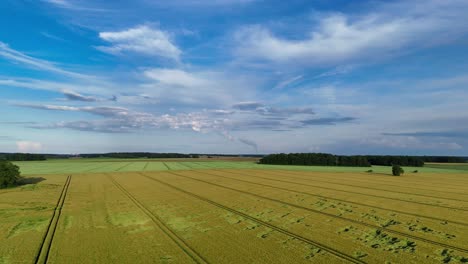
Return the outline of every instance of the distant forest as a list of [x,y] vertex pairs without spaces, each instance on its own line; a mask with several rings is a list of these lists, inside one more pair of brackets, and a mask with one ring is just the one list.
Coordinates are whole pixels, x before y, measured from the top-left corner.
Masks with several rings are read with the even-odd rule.
[[0,153],[0,160],[15,161],[38,161],[50,159],[89,158],[117,158],[121,159],[144,158],[199,158],[200,156],[217,157],[256,157],[261,158],[259,163],[264,164],[297,165],[312,165],[335,166],[350,166],[367,167],[373,165],[380,165],[389,166],[395,164],[403,166],[414,166],[418,167],[423,166],[425,162],[448,163],[464,163],[468,161],[468,157],[436,156],[407,156],[359,155],[351,156],[337,155],[322,153],[298,153],[282,154],[259,155],[241,154],[237,155],[215,154],[192,154],[170,153],[132,152],[117,152],[113,153],[104,153],[82,154],[75,155],[67,154],[41,154],[19,153]]
[[467,157],[452,157],[430,156],[397,156],[367,155],[345,156],[322,153],[293,153],[287,154],[281,153],[279,154],[271,154],[263,157],[259,162],[261,164],[292,165],[343,166],[366,167],[373,165],[379,165],[388,166],[395,165],[420,167],[424,166],[424,162],[456,163],[463,163],[467,161]]
[[94,154],[81,154],[77,157],[88,158],[98,158],[102,157],[109,158],[119,158],[123,159],[130,158],[197,158],[200,156],[197,154],[191,154],[169,153],[159,153],[139,152],[118,152],[114,153]]

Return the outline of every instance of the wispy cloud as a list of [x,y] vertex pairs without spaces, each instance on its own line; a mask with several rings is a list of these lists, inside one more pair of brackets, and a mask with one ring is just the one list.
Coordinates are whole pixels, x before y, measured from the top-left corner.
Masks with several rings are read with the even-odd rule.
[[287,115],[302,114],[311,115],[316,114],[312,108],[308,107],[285,108],[281,108],[269,106],[259,102],[241,102],[233,105],[232,108],[248,112],[254,112],[262,115],[269,116],[280,116]]
[[349,122],[357,119],[353,117],[329,117],[327,118],[320,118],[304,120],[300,121],[305,125],[335,125],[341,123]]
[[182,52],[172,41],[168,32],[163,31],[157,28],[152,28],[146,25],[141,25],[126,30],[110,32],[100,32],[99,37],[103,40],[110,43],[110,46],[98,46],[97,48],[101,51],[117,55],[120,55],[129,52],[171,59],[177,61],[179,61]]
[[16,143],[18,152],[26,153],[31,152],[40,152],[43,150],[43,146],[42,143],[38,142],[28,141],[17,141]]
[[24,64],[25,65],[39,70],[52,72],[71,77],[85,79],[93,78],[95,77],[70,71],[62,69],[54,63],[49,61],[32,57],[22,52],[13,49],[9,47],[6,43],[0,42],[0,56],[12,62]]
[[62,93],[65,97],[67,100],[72,101],[91,102],[95,102],[112,101],[117,101],[117,97],[116,96],[112,96],[112,97],[106,99],[97,97],[95,96],[84,95],[70,90],[63,90]]
[[91,96],[87,96],[80,94],[76,92],[66,90],[62,92],[63,94],[68,100],[73,101],[93,102],[95,102],[99,100],[99,99],[96,98]]
[[265,106],[263,103],[257,102],[241,102],[234,104],[232,107],[235,109],[246,111],[252,111]]
[[68,41],[63,38],[59,37],[55,35],[44,31],[45,32],[41,32],[40,34],[47,38],[58,41],[63,42],[64,42]]
[[252,96],[255,91],[249,87],[257,85],[257,80],[249,76],[227,74],[221,70],[217,71],[209,70],[204,71],[200,70],[190,70],[175,68],[150,68],[143,71],[142,75],[144,83],[138,86],[143,89],[143,93],[151,96],[157,99],[163,104],[171,104],[196,106],[205,108],[222,107],[226,105]]
[[242,143],[252,147],[255,151],[255,153],[258,153],[258,146],[256,142],[255,141],[243,138],[238,138],[238,140]]
[[307,108],[282,108],[266,106],[262,106],[262,110],[250,108],[248,111],[242,110],[238,112],[228,109],[207,110],[199,112],[194,112],[157,115],[150,113],[133,111],[127,108],[121,107],[97,106],[72,106],[40,104],[27,104],[23,103],[14,105],[17,106],[43,110],[56,111],[83,112],[107,118],[103,120],[60,122],[52,126],[34,125],[30,127],[39,128],[67,128],[85,130],[89,128],[95,127],[89,131],[97,131],[127,132],[139,130],[146,127],[179,129],[180,128],[190,129],[199,132],[207,132],[212,131],[217,132],[259,130],[287,130],[293,128],[303,128],[312,125],[333,125],[354,120],[354,118],[347,117],[337,118],[320,118],[303,120],[305,118],[315,114]]
[[64,7],[71,7],[72,5],[69,1],[65,0],[43,0],[41,1],[56,5]]
[[401,136],[420,137],[433,137],[454,138],[467,138],[468,136],[468,131],[420,131],[418,132],[410,132],[390,133],[383,133],[383,135],[396,136]]
[[100,8],[98,7],[94,7],[91,2],[84,1],[80,1],[60,0],[41,0],[41,1],[54,6],[58,8],[68,10],[75,11],[96,12],[105,12],[110,11],[107,9]]
[[355,16],[338,13],[318,16],[318,26],[314,27],[310,24],[309,29],[304,29],[303,39],[293,39],[273,33],[271,29],[258,25],[244,27],[235,34],[234,38],[238,47],[236,53],[247,60],[262,60],[279,63],[287,63],[291,62],[319,66],[341,63],[372,58],[383,58],[403,52],[415,45],[421,46],[435,44],[432,40],[434,35],[447,39],[463,35],[468,31],[465,21],[465,11],[468,7],[467,3],[463,1],[417,1],[413,2],[399,2],[393,5],[382,5],[381,10],[365,15]]
[[277,84],[274,88],[275,89],[282,89],[302,79],[303,77],[302,75],[298,75],[298,76],[293,77],[282,81]]

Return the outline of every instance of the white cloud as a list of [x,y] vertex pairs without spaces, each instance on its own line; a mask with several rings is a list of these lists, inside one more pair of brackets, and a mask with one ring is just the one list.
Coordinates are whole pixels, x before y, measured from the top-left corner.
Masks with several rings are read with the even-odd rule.
[[156,69],[151,69],[144,72],[145,76],[151,79],[164,84],[171,85],[190,87],[194,87],[198,86],[209,85],[210,83],[209,81],[202,78],[198,77],[191,73],[178,69],[174,69],[154,68]]
[[182,52],[171,40],[168,33],[159,29],[155,29],[145,25],[141,25],[136,27],[121,31],[111,32],[100,32],[98,37],[112,44],[109,46],[102,46],[96,47],[101,51],[113,54],[121,54],[127,52],[132,52],[147,55],[167,58],[178,61]]
[[41,0],[48,3],[53,4],[64,7],[69,7],[71,6],[70,2],[69,2],[65,0]]
[[183,8],[191,8],[196,6],[205,7],[216,7],[223,6],[242,5],[252,3],[258,1],[256,0],[173,0],[171,1],[151,1],[151,4],[159,6],[169,6]]
[[234,37],[238,45],[237,53],[246,59],[251,60],[257,59],[279,63],[297,63],[313,65],[328,65],[371,58],[378,59],[405,51],[415,45],[422,46],[432,44],[435,35],[439,42],[461,35],[468,31],[465,21],[465,15],[468,5],[467,1],[417,1],[410,3],[401,3],[397,5],[383,5],[382,10],[363,16],[354,16],[337,13],[320,17],[316,26],[309,22],[309,26],[304,30],[302,39],[293,39],[275,34],[269,29],[260,25],[246,27],[238,31]]
[[17,141],[16,143],[17,147],[17,151],[20,152],[24,153],[29,152],[39,152],[43,150],[43,148],[42,144],[38,142],[26,141]]

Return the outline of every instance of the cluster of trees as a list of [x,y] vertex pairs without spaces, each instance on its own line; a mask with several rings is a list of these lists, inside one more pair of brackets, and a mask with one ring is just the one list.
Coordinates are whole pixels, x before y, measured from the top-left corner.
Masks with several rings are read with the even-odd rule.
[[260,159],[259,163],[262,164],[292,165],[311,165],[334,166],[346,166],[367,167],[372,166],[364,156],[341,156],[323,153],[296,153],[286,154],[282,153],[280,154],[274,154],[268,155]]
[[393,176],[399,176],[404,173],[404,169],[400,167],[402,166],[398,165],[393,165],[392,168],[392,172]]
[[4,188],[16,186],[21,178],[20,175],[19,167],[15,165],[8,161],[2,160],[0,160],[0,188]]
[[46,155],[42,154],[19,153],[0,153],[0,160],[15,161],[30,161],[47,160]]
[[88,158],[97,158],[101,157],[112,158],[119,158],[123,159],[132,158],[198,158],[198,154],[191,154],[169,153],[159,153],[139,152],[120,152],[116,153],[112,153],[94,154],[80,154],[79,157]]
[[424,166],[424,160],[422,157],[412,156],[365,156],[371,165],[376,165],[391,166],[395,164],[402,166],[407,166],[420,167]]

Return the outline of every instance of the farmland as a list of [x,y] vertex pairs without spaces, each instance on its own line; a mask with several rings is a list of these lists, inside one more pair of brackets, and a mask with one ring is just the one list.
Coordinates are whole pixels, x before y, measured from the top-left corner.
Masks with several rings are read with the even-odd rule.
[[129,161],[117,160],[62,160],[42,162],[18,162],[24,175],[28,176],[29,184],[0,191],[0,263],[293,263],[463,263],[468,261],[468,172],[454,168],[405,168],[406,174],[399,177],[389,176],[390,168],[374,166],[369,174],[368,168],[280,166],[260,165],[246,161],[163,161],[142,159]]
[[[258,164],[253,161],[235,160],[220,160],[212,161],[208,159],[186,159],[188,160],[172,159],[165,160],[157,159],[79,159],[74,160],[70,159],[62,160],[32,161],[23,161],[15,162],[16,165],[20,166],[23,175],[51,174],[82,173],[111,172],[153,171],[180,170],[205,169],[264,169],[305,171],[328,172],[365,172],[370,169],[377,174],[388,174],[390,171],[389,167],[384,166],[360,167],[343,167],[321,166],[302,166],[280,165],[272,165]],[[423,173],[463,173],[459,170],[465,169],[467,165],[459,164],[452,165],[430,164],[428,166],[422,167],[404,167],[405,171],[410,172],[417,171]]]

